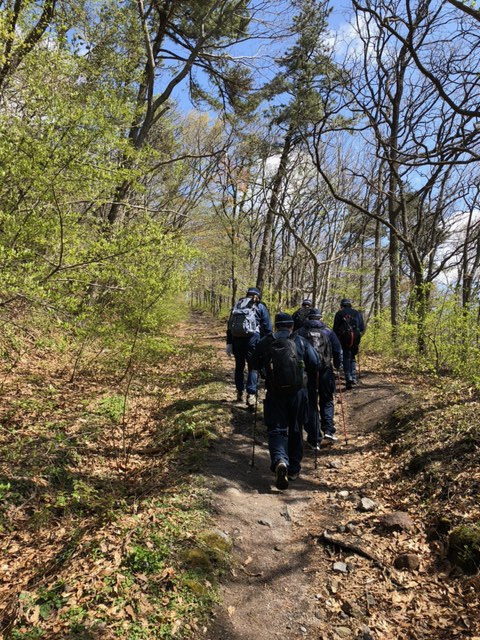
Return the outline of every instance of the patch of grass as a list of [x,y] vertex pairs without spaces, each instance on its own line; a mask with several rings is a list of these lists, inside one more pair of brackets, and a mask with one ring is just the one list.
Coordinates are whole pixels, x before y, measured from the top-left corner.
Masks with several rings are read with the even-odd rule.
[[118,424],[121,420],[125,410],[125,397],[122,395],[112,395],[104,397],[99,403],[97,410],[98,414],[107,418],[114,424]]

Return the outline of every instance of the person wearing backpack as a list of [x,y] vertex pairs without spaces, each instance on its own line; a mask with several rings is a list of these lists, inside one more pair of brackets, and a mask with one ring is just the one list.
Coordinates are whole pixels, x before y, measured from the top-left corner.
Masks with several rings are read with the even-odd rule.
[[[247,406],[252,410],[255,406],[255,400],[257,389],[257,372],[251,362],[253,352],[259,340],[273,331],[270,316],[267,308],[261,301],[261,292],[257,287],[252,287],[247,290],[245,297],[238,300],[231,312],[227,323],[226,350],[227,355],[235,357],[235,383],[237,394],[236,398],[238,403],[242,401],[245,387],[247,392],[246,401]],[[247,366],[247,377],[245,386],[245,366]]]
[[362,313],[352,307],[351,299],[341,299],[340,308],[336,313],[334,319],[333,330],[339,339],[342,346],[343,354],[343,365],[347,390],[357,383],[356,372],[356,356],[358,352],[360,341],[365,329],[364,319]]
[[334,368],[339,369],[342,365],[342,348],[337,336],[322,320],[320,310],[316,308],[311,308],[308,317],[303,327],[297,333],[307,340],[315,349],[319,358],[319,364],[316,384],[308,388],[309,406],[309,413],[305,428],[307,435],[307,445],[310,449],[319,451],[321,445],[331,444],[338,440],[334,423],[334,394],[336,389]]
[[299,475],[303,453],[303,426],[308,416],[308,399],[306,387],[315,383],[318,366],[318,357],[312,346],[300,336],[292,334],[294,321],[289,314],[280,312],[275,315],[275,332],[261,339],[257,345],[253,355],[254,368],[265,372],[266,396],[264,402],[264,421],[267,428],[271,471],[275,473],[275,483],[277,488],[281,490],[287,489],[289,480],[295,480]]
[[298,310],[294,312],[292,317],[294,321],[293,331],[295,332],[307,321],[309,312],[312,306],[312,301],[309,299],[304,299],[301,306]]

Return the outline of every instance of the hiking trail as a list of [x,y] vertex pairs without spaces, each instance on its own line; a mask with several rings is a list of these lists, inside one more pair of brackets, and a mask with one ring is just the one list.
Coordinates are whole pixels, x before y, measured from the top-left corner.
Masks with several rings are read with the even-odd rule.
[[[231,419],[209,453],[204,472],[215,514],[216,525],[233,543],[233,564],[230,572],[222,580],[221,599],[206,635],[209,640],[326,639],[347,638],[400,638],[392,612],[392,594],[403,593],[402,583],[410,580],[406,573],[392,575],[384,566],[392,564],[385,560],[375,563],[371,558],[382,557],[381,541],[376,545],[371,521],[381,514],[395,509],[381,502],[376,492],[381,472],[381,452],[375,427],[405,401],[407,394],[377,374],[367,370],[361,372],[359,384],[352,390],[342,394],[346,421],[347,443],[345,437],[338,395],[335,408],[338,444],[319,453],[317,469],[313,452],[305,450],[301,475],[284,491],[277,490],[270,470],[266,434],[262,419],[261,402],[264,397],[263,382],[259,393],[254,464],[252,468],[252,432],[254,416],[243,403],[236,403],[233,376],[234,361],[224,354],[224,335],[207,337],[218,351],[224,370],[225,384],[218,399],[231,405]],[[325,531],[344,546],[325,545],[322,535]],[[378,470],[375,477],[371,475],[372,468]],[[370,498],[373,505],[361,501]],[[213,330],[204,325],[205,332]]]

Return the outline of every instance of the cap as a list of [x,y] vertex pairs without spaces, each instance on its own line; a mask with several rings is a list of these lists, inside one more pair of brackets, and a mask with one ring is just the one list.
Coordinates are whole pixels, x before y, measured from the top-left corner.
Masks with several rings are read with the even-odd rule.
[[259,297],[261,297],[261,293],[259,289],[255,287],[252,287],[248,289],[246,294],[247,296],[251,296],[255,295]]
[[289,326],[293,326],[294,322],[292,316],[286,313],[280,312],[275,315],[275,326],[283,326],[287,327]]
[[308,318],[315,319],[315,318],[320,319],[322,316],[321,311],[317,308],[311,308],[308,314]]
[[304,299],[302,302],[302,306],[310,306],[312,305],[312,301],[309,299]]
[[347,298],[343,299],[342,299],[340,303],[341,306],[351,306],[352,304],[350,299],[345,299]]

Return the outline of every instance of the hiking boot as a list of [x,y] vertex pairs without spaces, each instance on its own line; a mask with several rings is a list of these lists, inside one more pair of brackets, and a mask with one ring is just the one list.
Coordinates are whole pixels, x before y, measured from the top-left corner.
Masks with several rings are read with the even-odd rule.
[[238,402],[242,402],[243,400],[243,392],[241,391],[237,391],[236,401]]
[[288,488],[288,478],[287,476],[288,472],[286,463],[280,460],[275,467],[275,475],[276,477],[275,484],[278,490],[284,490]]
[[288,472],[288,480],[290,481],[294,481],[298,479],[299,477],[299,472]]
[[346,389],[348,390],[352,389],[353,384],[351,380],[347,380],[346,383]]
[[338,441],[338,437],[335,434],[327,433],[325,434],[324,435],[322,441],[324,441],[327,443],[333,443]]
[[314,444],[307,441],[306,446],[307,449],[311,451],[317,452],[320,451],[320,447],[318,442]]
[[253,394],[247,394],[246,401],[247,407],[252,408],[250,409],[254,408],[255,404],[255,395]]

